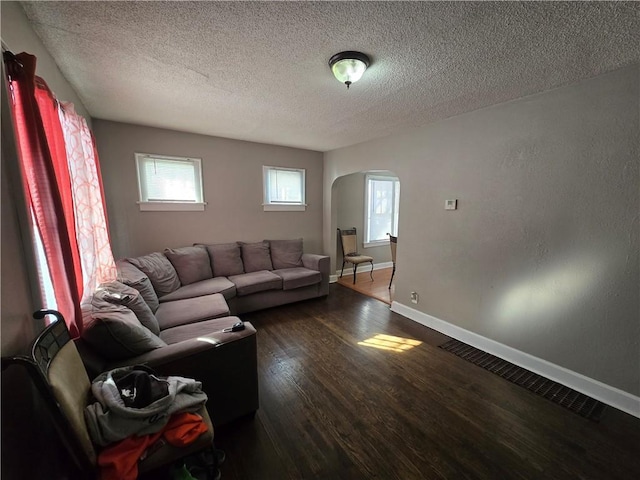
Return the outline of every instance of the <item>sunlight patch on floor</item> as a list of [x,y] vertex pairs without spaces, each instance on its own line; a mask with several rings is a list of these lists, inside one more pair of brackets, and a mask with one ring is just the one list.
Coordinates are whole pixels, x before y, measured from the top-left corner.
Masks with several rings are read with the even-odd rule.
[[389,350],[399,352],[404,352],[413,348],[421,344],[422,342],[417,340],[394,336],[383,334],[379,334],[358,343],[358,345],[366,346],[385,350]]

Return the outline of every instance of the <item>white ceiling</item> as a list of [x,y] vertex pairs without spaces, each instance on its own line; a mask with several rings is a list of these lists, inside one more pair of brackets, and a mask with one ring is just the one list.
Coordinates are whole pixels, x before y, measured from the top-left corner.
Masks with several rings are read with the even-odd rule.
[[[122,2],[21,2],[34,28],[93,117],[217,136],[325,151],[384,136],[458,114],[581,80],[640,60],[640,3],[550,2],[160,2]],[[345,50],[358,50],[370,55],[373,64],[349,91],[333,77],[327,63],[332,54]]]

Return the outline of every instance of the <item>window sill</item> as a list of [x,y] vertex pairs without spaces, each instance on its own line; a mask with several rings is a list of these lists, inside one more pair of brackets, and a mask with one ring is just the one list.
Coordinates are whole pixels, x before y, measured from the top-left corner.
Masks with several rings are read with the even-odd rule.
[[141,211],[204,211],[205,209],[206,203],[190,203],[168,202],[138,202],[139,207]]
[[382,246],[389,245],[389,240],[382,240],[378,241],[375,241],[362,244],[364,248],[369,248],[378,247]]
[[282,204],[263,204],[263,211],[306,211],[306,204],[292,204],[288,205]]

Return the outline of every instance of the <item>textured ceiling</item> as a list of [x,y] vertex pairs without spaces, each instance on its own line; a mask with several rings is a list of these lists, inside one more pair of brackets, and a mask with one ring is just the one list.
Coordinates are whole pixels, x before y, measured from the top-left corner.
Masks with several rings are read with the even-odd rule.
[[[640,61],[640,4],[631,2],[470,2],[127,2],[21,2],[34,28],[93,117],[225,137],[325,151],[384,136],[472,110],[570,83]],[[358,50],[370,55],[373,64],[349,91],[335,80],[326,62],[334,54],[343,50]]]

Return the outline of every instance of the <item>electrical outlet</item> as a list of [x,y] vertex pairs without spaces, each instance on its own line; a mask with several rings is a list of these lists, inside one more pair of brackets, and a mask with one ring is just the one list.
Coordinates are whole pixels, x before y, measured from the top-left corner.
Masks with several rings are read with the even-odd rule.
[[419,300],[419,297],[417,292],[411,292],[410,296],[411,300],[412,303],[417,304]]

